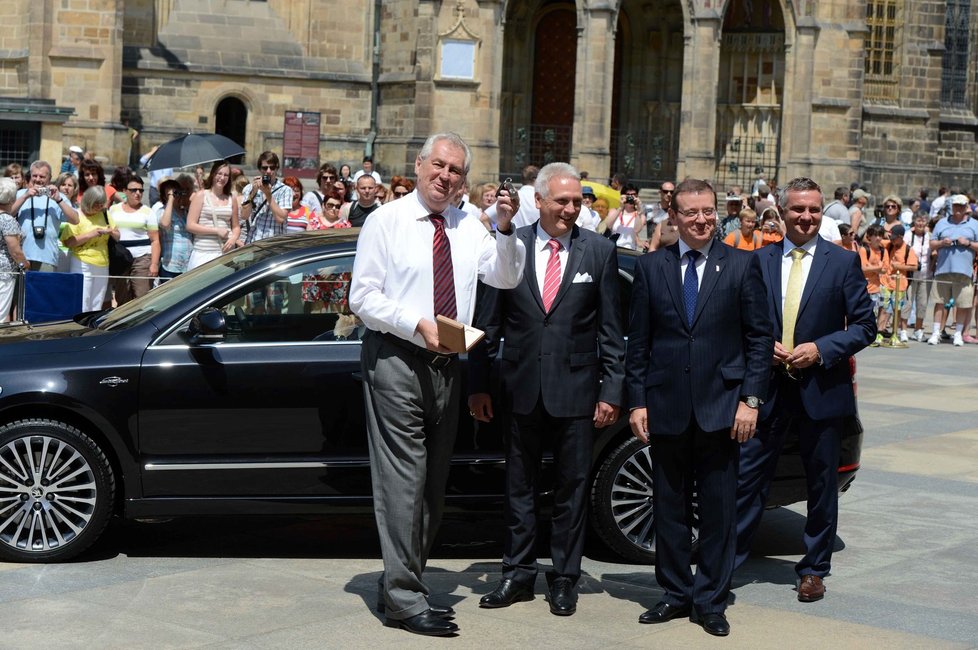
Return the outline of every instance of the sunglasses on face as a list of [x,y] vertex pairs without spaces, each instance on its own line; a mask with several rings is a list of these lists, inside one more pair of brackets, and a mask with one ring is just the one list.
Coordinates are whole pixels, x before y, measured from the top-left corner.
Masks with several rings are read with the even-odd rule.
[[127,188],[126,191],[132,193],[142,193],[144,192],[144,188],[140,187],[136,187],[132,188]]
[[277,170],[277,166],[271,165],[260,165],[260,169],[263,171],[273,171]]
[[335,181],[337,177],[335,175],[329,174],[324,174],[322,178],[327,181]]
[[338,203],[328,202],[325,204],[325,208],[335,210],[341,208],[341,204]]
[[392,193],[396,196],[405,196],[409,193],[406,191],[396,191]]

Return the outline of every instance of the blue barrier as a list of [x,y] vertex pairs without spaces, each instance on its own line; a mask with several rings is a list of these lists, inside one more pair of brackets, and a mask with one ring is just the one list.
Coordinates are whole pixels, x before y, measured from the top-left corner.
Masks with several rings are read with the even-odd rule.
[[83,275],[78,273],[34,272],[26,272],[24,276],[24,293],[23,314],[28,322],[35,323],[69,319],[82,311]]

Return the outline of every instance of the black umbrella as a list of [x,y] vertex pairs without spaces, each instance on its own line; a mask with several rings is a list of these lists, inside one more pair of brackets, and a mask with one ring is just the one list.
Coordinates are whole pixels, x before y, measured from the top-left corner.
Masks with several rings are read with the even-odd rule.
[[245,150],[234,141],[222,135],[208,133],[204,134],[189,134],[179,137],[160,146],[145,167],[150,171],[162,169],[187,167],[222,160],[244,154]]

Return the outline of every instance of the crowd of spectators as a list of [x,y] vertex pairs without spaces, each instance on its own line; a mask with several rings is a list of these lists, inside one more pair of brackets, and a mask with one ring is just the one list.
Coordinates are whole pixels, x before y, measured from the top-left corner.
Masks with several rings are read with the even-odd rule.
[[[5,166],[0,187],[0,322],[6,322],[19,313],[16,294],[18,271],[74,272],[83,275],[82,309],[88,311],[121,304],[145,294],[158,283],[177,276],[235,248],[273,235],[358,226],[381,204],[402,198],[414,189],[414,180],[396,175],[385,186],[370,157],[364,157],[362,168],[354,173],[349,165],[322,164],[314,182],[293,176],[279,177],[279,156],[271,151],[262,152],[255,163],[259,173],[249,178],[242,169],[223,161],[212,164],[209,171],[199,164],[190,174],[171,169],[147,171],[121,166],[107,172],[103,165],[79,146],[69,147],[55,180],[51,163],[38,160],[26,168],[14,162]],[[140,159],[144,167],[152,157],[155,148]],[[115,254],[116,247],[129,251]]]
[[[361,169],[353,173],[350,165],[322,164],[313,180],[279,175],[279,156],[271,151],[262,152],[255,163],[259,173],[249,178],[241,168],[222,161],[188,174],[168,169],[149,172],[151,187],[144,187],[144,174],[119,166],[108,177],[102,165],[78,146],[71,146],[55,180],[49,163],[37,160],[27,169],[16,163],[5,166],[0,191],[0,322],[7,322],[17,310],[13,277],[18,270],[75,272],[83,275],[84,310],[122,304],[147,292],[159,282],[177,276],[235,248],[274,235],[360,226],[381,204],[403,198],[414,190],[414,180],[396,175],[385,185],[370,156],[363,157]],[[876,307],[880,334],[874,346],[887,339],[936,343],[946,339],[958,346],[978,342],[970,332],[978,317],[973,306],[978,225],[978,202],[957,188],[942,187],[932,202],[926,189],[909,199],[888,195],[879,204],[867,189],[854,184],[837,188],[823,209],[820,235],[860,256],[867,286]],[[639,188],[620,173],[608,181],[613,193],[598,196],[586,180],[578,225],[611,238],[622,248],[648,252],[675,243],[678,235],[669,214],[675,183],[661,183],[655,203],[643,205]],[[746,191],[730,186],[717,221],[717,238],[736,248],[754,251],[784,238],[785,227],[776,204],[777,186],[760,178]],[[490,232],[494,228],[494,205],[501,183],[489,182],[463,188],[454,202],[479,218]],[[537,167],[524,168],[517,226],[536,221],[533,187]],[[115,244],[128,251],[131,260],[122,272],[108,272]],[[952,332],[944,333],[950,319]]]
[[[877,346],[890,342],[926,341],[933,346],[948,339],[956,346],[978,343],[978,336],[970,334],[974,325],[978,325],[978,311],[974,299],[978,245],[978,199],[956,188],[941,187],[934,202],[928,201],[928,190],[922,190],[914,197],[905,199],[891,194],[878,203],[867,189],[854,183],[851,187],[839,187],[823,208],[819,234],[824,238],[859,255],[868,290],[874,302],[879,333],[872,345]],[[729,245],[749,252],[782,240],[786,229],[776,203],[777,187],[759,178],[748,194],[735,186],[727,190],[724,213],[718,215],[716,236]],[[650,251],[676,241],[668,210],[675,184],[666,181],[659,189],[659,202],[643,209],[636,187],[620,177],[622,208],[611,211],[595,230],[618,240],[619,247]],[[578,225],[587,227],[587,212],[583,209]],[[594,209],[586,199],[584,208]]]

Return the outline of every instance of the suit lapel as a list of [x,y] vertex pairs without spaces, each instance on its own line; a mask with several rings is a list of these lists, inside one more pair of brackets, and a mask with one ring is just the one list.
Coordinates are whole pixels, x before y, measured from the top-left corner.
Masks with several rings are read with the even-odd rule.
[[544,311],[540,287],[537,282],[536,273],[536,235],[535,226],[530,226],[520,230],[518,234],[523,241],[526,252],[526,260],[524,274],[527,288],[541,310]]
[[709,256],[706,261],[703,276],[697,296],[696,309],[694,313],[693,322],[694,327],[705,305],[714,289],[718,280],[719,276],[724,270],[726,263],[726,246],[718,241],[713,243]]
[[820,240],[816,245],[811,267],[806,281],[799,307],[798,317],[800,318],[818,282],[821,275],[826,268],[829,255],[830,255],[829,242],[826,240]]
[[776,316],[776,323],[778,331],[781,331],[783,324],[783,306],[781,286],[782,263],[784,252],[783,239],[781,243],[769,245],[766,249],[768,253],[764,271],[767,275],[769,299],[772,305],[772,311]]
[[661,258],[660,268],[664,277],[663,279],[674,302],[677,313],[681,316],[680,319],[687,329],[685,305],[680,284],[680,271],[679,248],[678,243],[665,248],[664,253]]
[[570,244],[570,248],[568,252],[567,267],[563,273],[560,286],[557,294],[551,307],[551,312],[555,309],[571,286],[586,253],[587,249],[587,243],[585,239],[581,238],[579,228],[575,225],[572,231]]

